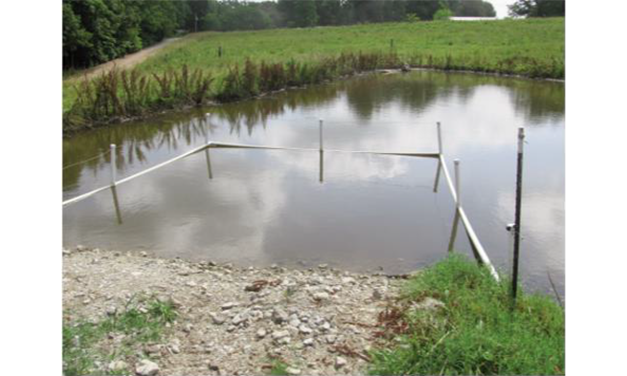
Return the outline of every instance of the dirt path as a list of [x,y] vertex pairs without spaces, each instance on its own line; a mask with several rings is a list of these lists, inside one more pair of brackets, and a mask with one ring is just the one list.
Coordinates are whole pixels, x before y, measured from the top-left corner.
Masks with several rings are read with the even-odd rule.
[[69,80],[74,80],[80,78],[85,78],[89,79],[101,74],[109,71],[115,67],[123,69],[128,69],[142,62],[163,48],[181,39],[180,37],[178,38],[168,38],[157,44],[139,51],[94,67],[88,69],[81,73],[69,78]]

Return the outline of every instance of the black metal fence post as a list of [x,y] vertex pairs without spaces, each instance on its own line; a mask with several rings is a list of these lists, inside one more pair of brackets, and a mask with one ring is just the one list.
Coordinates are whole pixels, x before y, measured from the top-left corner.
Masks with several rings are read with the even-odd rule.
[[524,136],[525,138],[524,129],[525,128],[521,127],[518,130],[518,145],[517,164],[516,187],[515,217],[514,232],[514,255],[513,264],[512,287],[511,291],[512,297],[512,307],[515,307],[518,283],[519,257],[521,221],[521,211],[522,189],[523,152]]

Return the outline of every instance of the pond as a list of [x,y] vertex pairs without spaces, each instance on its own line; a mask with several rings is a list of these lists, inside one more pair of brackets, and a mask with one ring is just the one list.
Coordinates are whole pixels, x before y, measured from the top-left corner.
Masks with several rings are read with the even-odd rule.
[[[443,148],[451,173],[453,160],[460,159],[462,202],[472,224],[495,267],[510,273],[512,252],[506,225],[514,219],[517,127],[526,127],[521,254],[521,272],[525,285],[532,290],[550,291],[549,274],[560,294],[564,293],[564,83],[453,73],[418,71],[410,73],[367,75],[324,85],[284,92],[250,101],[156,116],[144,121],[129,122],[84,133],[63,140],[63,173],[63,200],[111,183],[109,144],[117,144],[116,171],[118,180],[179,155],[209,140],[302,148],[318,148],[318,119],[324,119],[324,149],[406,152],[437,152],[436,121],[442,124]],[[435,159],[332,152],[299,151],[273,150],[210,149],[209,157],[202,151],[121,185],[113,192],[108,189],[63,209],[63,240],[65,246],[82,245],[120,250],[146,250],[162,256],[260,266],[275,264],[296,267],[310,267],[323,263],[348,270],[405,273],[430,264],[446,256],[454,215],[454,203],[444,179],[440,179],[437,192],[433,192],[437,163]],[[473,256],[462,226],[455,240],[455,250]],[[71,166],[101,153],[99,157]]]

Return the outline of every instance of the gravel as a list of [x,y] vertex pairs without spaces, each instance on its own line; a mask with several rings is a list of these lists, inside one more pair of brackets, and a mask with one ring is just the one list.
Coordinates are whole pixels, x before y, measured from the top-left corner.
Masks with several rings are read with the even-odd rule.
[[[103,369],[126,366],[140,375],[150,376],[159,375],[266,374],[273,358],[288,364],[288,373],[314,375],[363,374],[368,366],[362,355],[376,344],[373,334],[378,315],[399,292],[399,280],[380,275],[346,272],[324,265],[309,269],[287,269],[279,266],[265,268],[218,265],[212,262],[195,262],[178,259],[157,258],[148,253],[107,251],[80,246],[80,250],[67,248],[63,252],[63,300],[66,320],[100,320],[123,309],[130,298],[141,295],[172,301],[177,308],[178,318],[166,329],[159,343],[139,343],[133,354],[123,357],[114,364],[103,364]],[[115,349],[116,341],[112,339],[103,345]],[[351,349],[348,353],[337,349]],[[438,306],[433,301],[428,307]]]

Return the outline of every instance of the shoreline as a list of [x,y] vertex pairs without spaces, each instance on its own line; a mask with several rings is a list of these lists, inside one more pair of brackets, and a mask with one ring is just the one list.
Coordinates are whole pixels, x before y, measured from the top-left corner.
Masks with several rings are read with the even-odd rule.
[[[179,316],[166,328],[160,341],[135,344],[126,356],[109,357],[107,361],[97,361],[94,372],[106,371],[112,362],[120,362],[135,371],[143,359],[149,359],[159,365],[159,375],[232,374],[267,374],[273,363],[278,361],[288,366],[288,374],[355,374],[365,372],[368,362],[368,352],[377,345],[376,331],[379,314],[399,295],[402,282],[398,277],[343,271],[323,265],[307,269],[289,269],[277,266],[245,268],[222,264],[153,257],[144,252],[120,252],[80,247],[63,250],[63,291],[64,325],[73,325],[84,320],[94,322],[119,312],[138,296],[148,296],[173,303]],[[115,354],[117,337],[111,334],[97,345],[106,354]]]
[[[188,104],[172,108],[162,109],[155,111],[150,111],[142,115],[119,118],[113,118],[99,122],[90,123],[86,123],[79,127],[67,129],[63,127],[63,138],[70,138],[80,133],[105,127],[110,127],[132,121],[146,120],[161,115],[174,112],[182,112],[205,107],[217,107],[227,104],[238,103],[252,100],[256,100],[279,93],[306,89],[313,86],[322,85],[349,79],[360,76],[380,74],[382,75],[406,73],[402,68],[394,68],[390,69],[378,69],[347,76],[343,76],[317,84],[290,87],[278,90],[265,92],[260,93],[256,96],[232,101],[220,102],[214,99],[208,101],[199,106],[193,106]],[[502,78],[521,79],[526,80],[565,83],[565,79],[534,77],[522,75],[504,73],[485,71],[465,70],[445,69],[433,67],[410,67],[408,71],[415,72],[426,71],[444,73],[471,74],[475,75]]]

